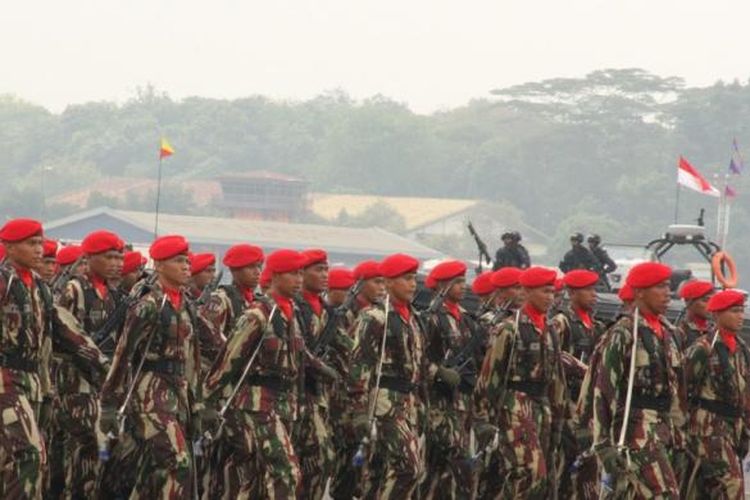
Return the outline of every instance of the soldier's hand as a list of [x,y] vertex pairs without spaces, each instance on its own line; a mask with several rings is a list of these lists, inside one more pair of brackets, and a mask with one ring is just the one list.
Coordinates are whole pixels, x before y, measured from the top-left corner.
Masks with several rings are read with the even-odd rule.
[[214,407],[210,406],[199,411],[200,417],[202,424],[203,430],[214,430],[218,427],[219,423],[219,415],[217,410]]
[[440,365],[437,370],[437,380],[441,381],[447,384],[451,387],[457,387],[461,380],[461,376],[459,372],[454,369],[445,367]]
[[368,435],[370,428],[370,424],[369,419],[367,414],[362,413],[360,414],[356,414],[352,416],[352,428],[357,440],[360,440]]
[[475,429],[475,434],[478,446],[478,448],[485,448],[493,441],[494,437],[497,432],[497,427],[488,423],[484,422],[476,424]]
[[114,407],[106,406],[102,406],[101,414],[100,419],[100,427],[101,431],[105,434],[111,433],[116,435],[118,432],[118,423],[117,412]]
[[600,449],[598,452],[599,456],[605,471],[614,476],[618,476],[627,470],[627,463],[625,458],[615,446],[609,446]]

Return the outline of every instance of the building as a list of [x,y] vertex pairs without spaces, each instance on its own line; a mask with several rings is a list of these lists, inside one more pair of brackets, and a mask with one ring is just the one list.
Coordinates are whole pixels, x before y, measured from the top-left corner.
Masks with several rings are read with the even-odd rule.
[[216,178],[221,188],[222,195],[218,202],[219,208],[225,209],[235,218],[241,218],[287,222],[297,220],[306,214],[309,208],[308,191],[309,184],[306,180],[278,173],[265,171],[252,171],[241,174],[228,175]]

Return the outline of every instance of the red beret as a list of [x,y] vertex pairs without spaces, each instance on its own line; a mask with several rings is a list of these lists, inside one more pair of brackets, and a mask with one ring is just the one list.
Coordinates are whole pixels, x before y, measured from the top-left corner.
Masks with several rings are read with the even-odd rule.
[[58,246],[58,242],[54,240],[48,239],[45,238],[43,242],[43,258],[55,258],[57,252]]
[[0,261],[4,260],[6,256],[6,251],[5,247],[1,244],[0,245]]
[[196,254],[192,254],[190,258],[191,270],[191,275],[197,274],[203,271],[208,267],[215,264],[216,260],[214,253],[198,253]]
[[679,296],[685,300],[691,300],[698,299],[714,291],[713,285],[711,282],[698,280],[691,280],[683,283],[679,291]]
[[344,268],[335,268],[328,271],[328,289],[349,289],[355,284],[355,278],[351,270]]
[[625,283],[618,291],[618,296],[622,302],[632,302],[635,298],[634,291],[629,284]]
[[448,260],[450,261],[445,261],[438,264],[431,270],[427,278],[431,282],[437,284],[437,282],[450,280],[465,275],[467,268],[466,264],[457,260]]
[[566,273],[563,279],[563,284],[569,288],[576,289],[591,287],[597,284],[600,278],[598,273],[592,271],[581,269],[577,269]]
[[489,294],[495,291],[495,287],[492,282],[492,276],[494,273],[490,271],[487,271],[475,277],[475,278],[472,284],[472,292],[477,295],[484,295]]
[[232,246],[228,249],[223,258],[223,264],[230,268],[242,268],[254,264],[263,262],[264,258],[263,250],[259,247],[247,244],[240,244]]
[[732,289],[726,289],[728,290],[719,291],[710,298],[707,307],[708,311],[713,312],[720,312],[738,305],[744,305],[746,295],[738,290]]
[[426,288],[431,289],[435,289],[436,285],[437,285],[436,281],[431,277],[433,276],[428,275],[425,279],[424,284]]
[[386,257],[380,264],[379,269],[383,277],[388,278],[395,278],[408,273],[416,272],[419,267],[419,261],[409,255],[397,253]]
[[538,266],[533,266],[524,270],[519,277],[519,283],[526,288],[534,288],[551,285],[554,286],[557,275],[556,271],[554,269]]
[[651,287],[661,283],[667,280],[671,277],[672,271],[670,267],[664,264],[657,262],[644,262],[634,266],[630,271],[625,282],[635,289],[642,289]]
[[150,255],[153,260],[158,261],[167,260],[179,255],[188,253],[189,249],[189,243],[183,236],[177,235],[168,235],[157,238],[151,245],[149,252]]
[[357,280],[365,280],[374,278],[382,276],[380,273],[379,264],[377,261],[371,260],[360,262],[353,270],[353,274]]
[[68,245],[60,248],[57,254],[56,259],[57,263],[62,266],[69,265],[75,263],[83,254],[81,247],[77,245]]
[[265,266],[260,275],[259,281],[259,285],[264,288],[270,286],[271,282],[272,274],[269,268]]
[[270,273],[276,274],[297,271],[303,268],[307,261],[305,257],[300,253],[294,250],[288,249],[281,249],[275,251],[268,256],[266,260],[266,267]]
[[146,264],[147,260],[140,252],[136,251],[129,251],[124,254],[123,259],[123,267],[121,273],[123,275],[131,273],[135,271],[140,267]]
[[7,242],[17,242],[22,241],[31,237],[43,234],[42,226],[40,222],[32,219],[14,219],[8,221],[0,230],[0,240]]
[[564,280],[561,278],[556,278],[553,285],[554,286],[554,290],[555,292],[559,292],[563,290],[564,286]]
[[519,284],[519,279],[522,272],[522,269],[515,267],[504,267],[492,273],[491,278],[492,285],[497,288],[507,288],[515,286]]
[[101,230],[99,231],[95,231],[87,235],[83,240],[81,244],[81,247],[84,253],[88,255],[98,254],[112,250],[118,251],[122,251],[125,243],[114,233],[107,231]]
[[316,264],[323,263],[327,263],[328,258],[327,254],[324,250],[320,249],[308,249],[301,252],[301,254],[306,260],[304,267],[308,267]]

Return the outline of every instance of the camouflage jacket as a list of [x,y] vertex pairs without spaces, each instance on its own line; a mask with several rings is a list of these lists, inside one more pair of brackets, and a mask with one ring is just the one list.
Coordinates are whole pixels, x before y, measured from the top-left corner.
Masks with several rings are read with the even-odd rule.
[[699,337],[686,353],[686,372],[691,409],[688,430],[690,435],[701,438],[716,436],[724,436],[729,438],[736,449],[746,449],[750,438],[750,352],[741,338],[737,337],[737,348],[732,355],[720,336],[711,346],[715,333]]
[[53,387],[50,374],[51,353],[65,353],[79,366],[90,384],[98,385],[104,377],[108,361],[85,334],[76,319],[66,310],[53,304],[51,290],[38,276],[34,274],[31,290],[26,286],[11,266],[4,265],[0,267],[0,320],[2,327],[0,331],[0,394],[26,396],[29,400],[38,402],[52,395]]
[[[584,364],[589,363],[596,344],[605,330],[604,324],[592,317],[592,327],[590,328],[585,325],[578,315],[570,306],[553,317],[553,321],[560,337],[561,351],[570,355]],[[563,362],[568,387],[572,400],[577,400],[579,395],[583,378],[585,374],[574,365]]]
[[248,302],[242,292],[236,284],[219,286],[211,295],[211,297],[206,304],[201,307],[201,311],[205,317],[211,324],[213,330],[217,332],[226,340],[234,328],[239,318],[245,310],[251,306],[252,302]]
[[[377,304],[361,311],[354,324],[355,338],[349,377],[349,392],[351,400],[351,410],[353,415],[369,414],[371,400],[376,397],[375,406],[375,416],[405,418],[414,426],[417,422],[418,414],[425,404],[424,395],[424,386],[427,376],[427,368],[424,348],[424,334],[413,309],[407,322],[390,307],[388,319],[388,333],[384,332],[386,319],[384,305]],[[381,349],[384,334],[386,335],[380,387],[376,392],[377,369],[381,355]]]
[[[184,293],[178,310],[174,309],[164,292],[161,284],[157,282],[128,312],[123,330],[118,342],[110,371],[102,389],[102,405],[117,406],[122,405],[130,384],[135,384],[130,407],[137,413],[171,413],[186,418],[192,412],[202,407],[202,401],[199,382],[200,374],[199,348],[195,325],[198,320]],[[143,367],[136,380],[132,379],[143,359]]]
[[[634,449],[640,449],[657,442],[678,448],[685,447],[686,399],[687,395],[681,355],[674,338],[674,333],[670,324],[662,318],[663,339],[659,338],[641,316],[638,326],[638,337],[633,385],[633,395],[628,426],[625,437],[625,446]],[[624,413],[624,407],[628,384],[633,336],[633,316],[624,316],[608,331],[601,355],[593,390],[593,423],[594,443],[596,447],[615,446],[618,441]]]
[[676,330],[675,334],[678,341],[678,345],[683,353],[691,346],[694,344],[697,339],[709,333],[714,328],[710,321],[707,324],[705,328],[699,327],[696,322],[686,317],[685,316],[676,326]]

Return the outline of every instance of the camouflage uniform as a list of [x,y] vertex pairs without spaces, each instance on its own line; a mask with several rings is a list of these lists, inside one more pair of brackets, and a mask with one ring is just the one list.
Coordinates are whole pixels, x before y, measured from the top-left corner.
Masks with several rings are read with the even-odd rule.
[[37,420],[42,402],[51,396],[50,359],[52,351],[70,353],[87,376],[89,383],[98,383],[103,376],[107,360],[84,333],[75,319],[69,312],[54,305],[50,289],[35,274],[30,289],[22,280],[15,269],[8,265],[0,267],[0,306],[2,310],[0,338],[0,406],[3,410],[0,440],[0,497],[13,499],[42,497],[42,470],[46,463],[46,453]]
[[678,345],[683,353],[687,351],[689,347],[693,345],[697,339],[708,334],[712,329],[712,324],[707,320],[700,322],[687,317],[677,323],[675,335],[678,342]]
[[688,429],[692,455],[698,458],[695,490],[698,498],[711,498],[744,499],[742,460],[747,453],[750,439],[750,352],[742,340],[737,336],[735,353],[731,352],[720,336],[712,347],[713,334],[699,337],[686,353],[686,367],[691,407]]
[[578,314],[570,306],[552,319],[559,334],[561,345],[561,359],[565,375],[568,394],[568,400],[562,437],[562,450],[565,458],[560,465],[560,495],[565,498],[585,498],[589,499],[598,497],[598,470],[595,456],[587,453],[592,445],[592,434],[587,422],[580,426],[576,414],[576,407],[584,378],[596,344],[606,329],[603,323],[592,318],[591,326],[587,326]]
[[259,349],[251,369],[234,399],[217,446],[221,452],[222,460],[212,462],[213,467],[208,490],[213,498],[295,498],[301,484],[301,475],[298,459],[291,442],[291,428],[299,413],[298,403],[302,373],[305,362],[305,347],[299,322],[294,314],[289,318],[278,308],[269,322],[269,317],[276,303],[273,298],[264,298],[257,301],[240,316],[234,330],[204,382],[204,391],[208,405],[215,402],[232,387],[236,385],[253,353]]
[[676,344],[670,324],[661,318],[662,338],[651,328],[642,316],[639,320],[632,402],[624,446],[630,461],[626,461],[616,446],[622,423],[632,349],[633,317],[624,316],[612,327],[602,348],[600,363],[594,383],[593,410],[594,445],[605,471],[617,480],[616,490],[622,495],[624,490],[638,498],[650,498],[657,496],[667,498],[679,498],[678,481],[669,457],[685,447],[684,427],[686,406],[684,381],[680,367],[682,359]]
[[491,483],[486,484],[485,498],[545,498],[555,488],[553,471],[555,455],[565,411],[565,393],[564,376],[559,362],[560,348],[557,332],[548,324],[542,332],[538,329],[524,311],[520,311],[517,330],[514,318],[507,320],[490,332],[495,338],[484,359],[475,389],[476,429],[490,423],[499,430],[499,454],[502,460],[499,466],[504,476],[490,474]]
[[[191,491],[191,472],[192,460],[189,445],[192,436],[187,428],[194,413],[202,408],[202,402],[199,381],[200,360],[194,324],[197,320],[183,293],[177,310],[167,298],[161,285],[157,282],[136,304],[128,313],[122,333],[118,343],[110,372],[102,390],[102,405],[113,409],[123,403],[129,387],[128,378],[135,387],[128,411],[129,429],[133,434],[139,447],[139,460],[137,477],[131,498],[187,498]],[[144,360],[140,374],[132,380],[141,361]],[[199,429],[189,429],[194,433]]]
[[[353,419],[368,415],[372,398],[377,398],[375,402],[375,416],[377,424],[377,441],[371,444],[369,470],[363,471],[364,493],[363,498],[406,499],[412,495],[423,472],[424,466],[418,436],[418,425],[426,419],[423,389],[426,376],[423,332],[412,309],[407,317],[403,317],[391,308],[388,319],[388,333],[385,332],[385,313],[383,305],[375,305],[362,311],[354,324],[355,340],[350,372],[350,394]],[[379,390],[375,391],[376,376],[384,333],[386,337],[385,351]],[[366,436],[358,435],[358,442]]]
[[206,318],[211,324],[214,330],[220,332],[225,339],[229,337],[236,323],[243,313],[253,302],[256,297],[251,300],[242,291],[239,286],[235,284],[219,286],[216,291],[212,293],[210,299],[205,306],[202,307],[202,312]]

